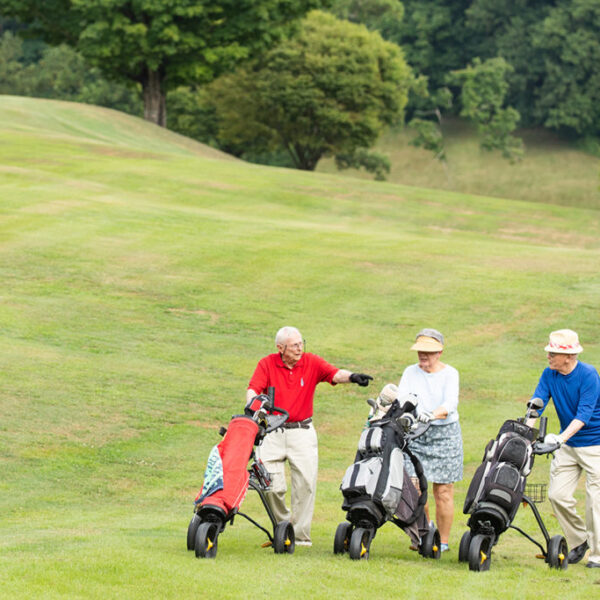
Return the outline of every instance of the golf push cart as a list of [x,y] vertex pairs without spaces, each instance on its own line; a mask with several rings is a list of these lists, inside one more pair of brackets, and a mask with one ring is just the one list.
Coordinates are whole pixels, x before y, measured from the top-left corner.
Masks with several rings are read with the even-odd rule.
[[[533,499],[525,493],[526,480],[532,469],[535,455],[551,454],[558,449],[559,444],[543,444],[547,426],[547,417],[541,417],[539,430],[526,425],[526,420],[538,417],[544,402],[536,397],[528,402],[526,417],[505,421],[495,439],[489,441],[485,449],[482,463],[475,472],[467,492],[463,512],[470,515],[467,525],[471,528],[463,534],[459,547],[458,562],[468,562],[470,571],[486,571],[490,569],[492,550],[501,534],[509,528],[516,530],[538,547],[546,563],[552,568],[566,569],[568,565],[568,550],[565,538],[561,535],[550,536]],[[530,507],[546,543],[542,544],[512,523],[521,502]]]
[[[431,424],[420,423],[416,418],[416,397],[395,399],[383,411],[371,399],[367,401],[373,408],[368,424],[361,434],[354,463],[348,467],[340,487],[344,497],[342,508],[346,513],[346,522],[339,523],[335,535],[333,548],[335,554],[348,553],[351,559],[368,559],[372,542],[378,529],[389,521],[403,529],[423,557],[437,559],[441,556],[440,535],[434,524],[428,522],[424,509],[427,499],[427,481],[420,460],[410,452],[410,441],[423,434]],[[419,483],[420,495],[405,469],[405,454],[412,461]]]
[[[255,457],[254,447],[260,444],[266,435],[280,427],[286,422],[289,416],[286,411],[274,405],[275,388],[268,388],[268,395],[262,394],[252,399],[246,407],[245,414],[233,416],[227,429],[222,426],[220,433],[224,439],[213,448],[209,456],[203,486],[195,499],[194,514],[189,524],[187,534],[187,548],[194,551],[197,558],[213,558],[217,555],[218,538],[228,522],[232,525],[236,515],[242,516],[265,533],[275,552],[279,554],[293,554],[295,547],[295,537],[293,527],[289,521],[277,522],[265,498],[265,492],[271,486],[270,476],[262,462]],[[273,533],[239,510],[249,488],[257,491],[272,525]]]

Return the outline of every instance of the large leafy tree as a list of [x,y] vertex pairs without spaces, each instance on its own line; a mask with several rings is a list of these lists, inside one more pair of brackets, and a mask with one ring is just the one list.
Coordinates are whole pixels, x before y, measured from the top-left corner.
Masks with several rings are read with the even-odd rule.
[[295,166],[300,169],[313,170],[323,156],[336,156],[342,166],[364,166],[376,172],[382,161],[365,152],[375,141],[385,125],[401,120],[413,77],[398,46],[383,40],[379,34],[319,11],[313,11],[302,23],[299,33],[294,38],[284,41],[252,66],[220,80],[213,85],[221,124],[220,139],[226,144],[246,145],[256,151],[283,148],[288,152]]
[[146,118],[162,126],[166,125],[166,92],[181,84],[194,82],[205,83],[232,68],[239,62],[275,43],[288,33],[295,20],[311,9],[325,4],[322,0],[0,0],[0,13],[17,17],[32,26],[46,41],[54,44],[64,42],[76,47],[90,63],[98,66],[109,78],[141,84]]

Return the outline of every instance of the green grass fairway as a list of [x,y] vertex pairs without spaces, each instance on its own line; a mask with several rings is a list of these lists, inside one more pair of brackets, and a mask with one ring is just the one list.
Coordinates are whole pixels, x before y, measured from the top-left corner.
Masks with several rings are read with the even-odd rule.
[[[456,191],[465,193],[571,206],[600,209],[600,161],[597,156],[583,152],[567,141],[546,130],[523,130],[516,133],[522,138],[525,146],[524,161],[511,165],[498,151],[492,152],[481,150],[476,132],[464,122],[456,119],[444,120],[442,129],[444,137],[447,159],[445,164],[435,159],[431,152],[411,146],[410,142],[414,135],[408,128],[388,132],[378,141],[376,149],[389,157],[393,166],[387,180],[394,183]],[[336,170],[333,160],[325,159],[319,165],[319,172],[332,172]],[[344,172],[354,177],[372,179],[372,175],[354,170]]]
[[[321,174],[260,167],[235,160],[136,119],[90,106],[0,96],[0,414],[0,588],[2,598],[319,598],[578,599],[596,596],[600,574],[579,564],[559,573],[535,558],[536,547],[513,531],[500,538],[489,573],[473,573],[457,561],[458,541],[465,530],[464,493],[486,443],[505,418],[520,416],[546,362],[543,348],[550,330],[568,326],[580,332],[586,361],[600,366],[600,211],[498,199]],[[211,447],[219,441],[218,429],[243,407],[246,384],[258,359],[274,349],[274,333],[283,324],[297,325],[306,337],[308,347],[338,366],[370,373],[375,379],[371,388],[319,386],[314,417],[320,438],[320,474],[312,548],[298,548],[294,556],[278,556],[260,547],[265,535],[240,518],[220,536],[217,560],[197,561],[185,548],[186,529]],[[332,554],[334,531],[343,517],[339,482],[353,455],[368,408],[365,401],[416,359],[408,348],[417,329],[433,325],[447,335],[446,360],[461,372],[461,417],[465,447],[465,479],[457,487],[456,517],[449,552],[438,562],[424,560],[408,549],[408,536],[389,523],[376,534],[370,560],[358,563]],[[250,492],[243,509],[265,522],[257,496]],[[560,531],[547,502],[539,505],[552,535]],[[547,481],[548,461],[540,459],[529,481]],[[516,521],[539,538],[529,513],[522,510]]]

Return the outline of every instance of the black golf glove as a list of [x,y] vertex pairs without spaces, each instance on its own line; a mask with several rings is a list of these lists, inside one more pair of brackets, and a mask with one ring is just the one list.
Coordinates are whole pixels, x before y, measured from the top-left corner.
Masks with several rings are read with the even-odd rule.
[[358,373],[352,373],[349,378],[350,382],[355,383],[359,386],[364,387],[368,386],[370,380],[374,378],[366,374]]

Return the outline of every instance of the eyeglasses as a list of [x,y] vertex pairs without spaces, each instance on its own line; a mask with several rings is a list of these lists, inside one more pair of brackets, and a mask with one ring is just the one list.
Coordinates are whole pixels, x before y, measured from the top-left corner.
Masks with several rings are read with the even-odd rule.
[[555,358],[555,357],[560,355],[560,353],[548,352],[548,357],[551,358]]
[[288,344],[284,347],[294,350],[299,350],[305,347],[305,340],[303,339],[302,341],[294,344]]

